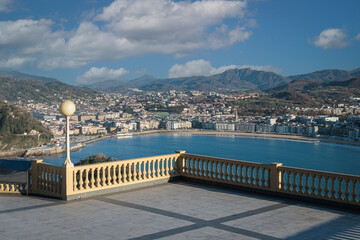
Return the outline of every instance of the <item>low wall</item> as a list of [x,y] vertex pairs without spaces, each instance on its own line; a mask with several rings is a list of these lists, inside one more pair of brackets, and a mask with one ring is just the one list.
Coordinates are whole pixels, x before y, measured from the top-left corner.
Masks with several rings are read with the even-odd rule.
[[[316,201],[329,202],[354,207],[360,209],[360,176],[335,173],[288,167],[284,166],[280,163],[264,164],[212,157],[190,154],[177,150],[175,154],[157,156],[72,167],[59,167],[45,164],[40,160],[34,160],[31,165],[29,193],[70,200],[154,185],[164,183],[181,178],[225,186],[241,188],[256,192],[267,193],[280,196],[291,196]],[[27,186],[0,183],[0,193],[23,193]]]

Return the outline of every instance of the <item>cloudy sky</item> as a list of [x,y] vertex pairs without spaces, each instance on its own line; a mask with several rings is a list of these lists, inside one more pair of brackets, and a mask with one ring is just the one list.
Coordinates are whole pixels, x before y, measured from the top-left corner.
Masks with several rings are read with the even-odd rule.
[[27,0],[0,0],[0,70],[17,70],[27,73],[56,78],[71,85],[86,84],[112,79],[132,79],[148,74],[160,78],[218,74],[230,68],[252,68],[258,70],[272,71],[286,76],[332,68],[350,70],[360,67],[360,0],[231,0],[185,1],[171,0],[83,0],[71,1]]

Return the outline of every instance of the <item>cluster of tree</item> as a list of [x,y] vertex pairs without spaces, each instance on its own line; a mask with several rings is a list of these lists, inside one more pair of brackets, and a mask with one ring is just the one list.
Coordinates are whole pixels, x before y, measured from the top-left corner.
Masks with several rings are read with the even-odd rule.
[[[46,128],[36,119],[29,113],[17,107],[10,105],[6,103],[0,102],[0,150],[7,150],[13,148],[27,148],[41,146],[41,145],[49,143],[53,136],[50,131]],[[25,136],[24,133],[30,133],[33,129],[38,134]]]
[[119,160],[111,157],[106,157],[104,154],[100,153],[99,154],[86,157],[78,162],[76,165],[85,165],[98,163],[109,162],[115,161]]

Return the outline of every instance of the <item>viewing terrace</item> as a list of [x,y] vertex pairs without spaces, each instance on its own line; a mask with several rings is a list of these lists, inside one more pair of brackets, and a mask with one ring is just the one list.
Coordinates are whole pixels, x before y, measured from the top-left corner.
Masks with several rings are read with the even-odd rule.
[[[76,112],[73,102],[65,101],[68,106],[65,110],[61,107],[62,112],[67,118],[67,150],[66,159],[62,167],[46,164],[39,160],[34,160],[25,164],[18,163],[22,171],[26,170],[25,181],[16,181],[16,176],[9,176],[0,182],[0,239],[170,239],[360,239],[360,176],[356,176],[282,166],[281,163],[264,164],[189,154],[184,151],[177,151],[173,154],[109,162],[79,166],[74,166],[70,159],[69,124],[69,116]],[[15,170],[5,164],[10,169]]]
[[[359,195],[360,177],[333,173],[285,167],[280,164],[262,164],[188,154],[183,151],[178,151],[174,154],[71,167],[59,167],[45,164],[40,160],[32,161],[29,173],[29,184],[0,183],[0,231],[3,239],[132,239],[360,239]],[[27,190],[31,196],[25,196]]]

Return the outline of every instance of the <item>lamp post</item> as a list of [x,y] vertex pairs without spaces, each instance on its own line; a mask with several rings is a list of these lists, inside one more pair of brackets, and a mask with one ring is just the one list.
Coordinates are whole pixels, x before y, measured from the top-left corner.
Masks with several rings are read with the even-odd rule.
[[62,102],[60,106],[60,111],[66,118],[66,159],[64,163],[63,162],[63,167],[67,167],[66,168],[70,167],[74,167],[74,166],[70,159],[70,148],[69,125],[70,116],[74,114],[76,109],[75,106],[75,104],[71,101],[67,100],[63,102]]

